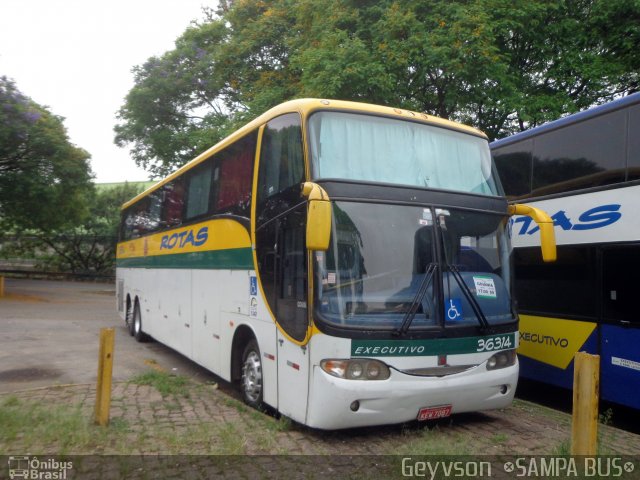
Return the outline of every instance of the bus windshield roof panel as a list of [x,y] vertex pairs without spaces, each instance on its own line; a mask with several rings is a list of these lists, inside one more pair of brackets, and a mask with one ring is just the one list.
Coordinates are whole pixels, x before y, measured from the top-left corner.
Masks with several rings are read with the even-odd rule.
[[342,179],[369,182],[383,182],[392,184],[495,196],[501,195],[501,190],[495,174],[487,141],[483,138],[436,125],[428,125],[375,115],[364,115],[359,113],[324,111],[313,114],[309,119],[307,132],[312,168],[313,179]]
[[305,119],[314,112],[320,110],[327,110],[344,111],[392,117],[441,127],[462,132],[485,139],[487,138],[484,133],[472,127],[426,114],[414,112],[407,110],[371,104],[346,101],[308,98],[293,100],[283,103],[269,110],[258,117],[201,154],[191,161],[129,201],[122,205],[123,210],[179,176],[185,172],[193,168],[214,154],[276,117],[288,113],[298,113]]

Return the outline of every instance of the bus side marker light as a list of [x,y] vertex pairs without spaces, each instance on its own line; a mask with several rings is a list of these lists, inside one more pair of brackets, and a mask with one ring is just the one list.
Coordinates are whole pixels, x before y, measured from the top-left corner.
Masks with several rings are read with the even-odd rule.
[[287,365],[293,368],[294,369],[299,371],[300,369],[300,368],[299,364],[289,361],[287,361]]

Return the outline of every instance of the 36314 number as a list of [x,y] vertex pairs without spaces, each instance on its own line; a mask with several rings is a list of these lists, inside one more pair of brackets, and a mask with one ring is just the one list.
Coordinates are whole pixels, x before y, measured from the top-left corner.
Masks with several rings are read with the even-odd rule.
[[477,341],[477,352],[484,352],[507,349],[513,348],[515,347],[512,335],[506,335],[504,336],[498,336],[486,338],[479,338]]

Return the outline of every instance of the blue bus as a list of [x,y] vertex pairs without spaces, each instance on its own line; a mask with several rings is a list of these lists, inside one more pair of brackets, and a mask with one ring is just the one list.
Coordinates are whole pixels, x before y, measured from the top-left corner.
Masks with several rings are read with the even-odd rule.
[[522,377],[568,388],[573,386],[573,357],[578,350],[601,355],[600,397],[604,400],[640,410],[640,312],[636,301],[640,284],[640,224],[637,209],[640,205],[640,94],[634,94],[612,102],[491,143],[492,154],[509,200],[520,202],[526,199],[528,204],[546,210],[554,221],[558,255],[556,263],[542,265],[536,250],[537,227],[525,217],[512,217],[510,226],[514,250],[515,276],[515,293],[520,314],[520,340],[519,353]]

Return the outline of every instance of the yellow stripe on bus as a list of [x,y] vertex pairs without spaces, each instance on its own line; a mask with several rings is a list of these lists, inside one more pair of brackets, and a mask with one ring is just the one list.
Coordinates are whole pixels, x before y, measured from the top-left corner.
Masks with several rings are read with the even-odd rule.
[[576,354],[583,346],[596,327],[596,323],[527,315],[520,315],[520,341],[518,353],[536,360],[562,369],[566,369]]
[[229,219],[218,219],[208,221],[158,233],[148,236],[124,242],[118,244],[116,258],[122,259],[151,256],[156,256],[217,250],[247,248],[252,245],[246,228],[236,221]]

